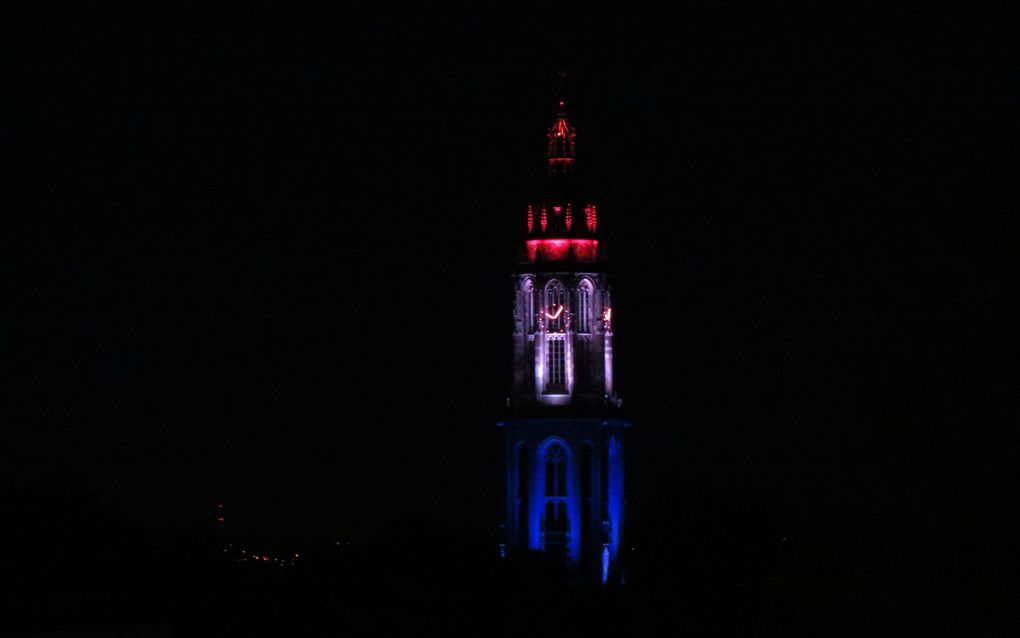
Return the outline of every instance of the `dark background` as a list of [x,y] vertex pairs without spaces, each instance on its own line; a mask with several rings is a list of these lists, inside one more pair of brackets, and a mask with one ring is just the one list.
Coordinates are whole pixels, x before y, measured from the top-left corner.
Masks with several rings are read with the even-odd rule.
[[1015,434],[996,433],[1015,416],[1017,330],[1005,312],[1017,294],[1009,270],[1015,255],[1019,75],[1008,20],[964,15],[767,14],[735,9],[576,11],[548,7],[374,9],[357,5],[311,14],[261,4],[232,11],[106,12],[24,7],[13,15],[0,127],[8,179],[3,358],[14,379],[4,392],[1,484],[12,531],[26,550],[22,573],[45,589],[70,578],[69,555],[95,571],[105,562],[207,544],[216,503],[226,504],[228,539],[285,552],[342,542],[494,547],[500,514],[502,443],[495,425],[509,384],[512,270],[526,205],[542,191],[546,129],[561,97],[578,132],[579,173],[599,211],[613,266],[618,386],[635,424],[628,460],[633,572],[665,600],[677,574],[732,586],[785,587],[829,600],[860,599],[910,616],[921,598],[952,592],[953,612],[1016,593],[1007,545],[1018,493],[1005,471],[1016,460]]

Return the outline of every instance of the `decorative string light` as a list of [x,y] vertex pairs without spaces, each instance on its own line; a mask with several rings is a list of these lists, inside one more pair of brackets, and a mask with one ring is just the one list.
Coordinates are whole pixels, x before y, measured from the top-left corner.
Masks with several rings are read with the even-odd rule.
[[544,312],[546,317],[551,320],[555,320],[559,318],[562,313],[564,309],[564,305],[557,305],[555,311],[552,315],[548,311]]

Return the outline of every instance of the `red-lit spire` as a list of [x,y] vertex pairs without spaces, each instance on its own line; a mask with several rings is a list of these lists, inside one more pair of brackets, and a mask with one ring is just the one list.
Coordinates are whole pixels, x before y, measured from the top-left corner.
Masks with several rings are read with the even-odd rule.
[[572,166],[575,156],[575,143],[576,133],[574,128],[569,124],[564,109],[565,102],[559,101],[560,109],[556,119],[548,131],[548,159],[551,173],[568,172]]
[[[579,202],[573,181],[576,131],[570,124],[565,111],[565,103],[560,100],[558,114],[547,131],[549,176],[543,201],[528,206],[527,215],[526,260],[531,261],[598,261],[600,257],[595,205]],[[578,214],[584,212],[583,223]]]

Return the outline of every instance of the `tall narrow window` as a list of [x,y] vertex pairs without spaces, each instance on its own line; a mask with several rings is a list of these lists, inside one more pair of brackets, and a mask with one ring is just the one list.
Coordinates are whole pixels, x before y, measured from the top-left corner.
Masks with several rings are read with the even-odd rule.
[[562,392],[566,391],[565,368],[565,343],[562,335],[549,336],[546,344],[547,356],[547,384],[546,391],[551,393]]
[[545,305],[541,313],[546,326],[546,383],[545,392],[555,394],[566,392],[566,370],[564,332],[566,324],[566,290],[561,282],[554,279],[547,283],[544,290]]
[[565,558],[569,540],[570,523],[567,508],[568,480],[568,460],[565,448],[557,442],[548,447],[544,458],[546,482],[544,491],[545,499],[544,515],[542,525],[544,540],[544,547],[547,553]]
[[534,332],[535,320],[533,285],[529,278],[521,285],[521,308],[523,328],[526,334],[530,334]]
[[564,330],[567,311],[565,307],[566,301],[566,296],[564,287],[558,280],[552,280],[546,285],[545,294],[545,302],[544,315],[546,322],[548,332],[563,332]]
[[567,456],[563,446],[557,443],[553,443],[547,450],[545,455],[546,471],[545,497],[563,497],[567,496]]
[[591,310],[592,287],[590,282],[585,280],[578,286],[577,293],[577,326],[576,331],[580,333],[590,333],[592,324]]

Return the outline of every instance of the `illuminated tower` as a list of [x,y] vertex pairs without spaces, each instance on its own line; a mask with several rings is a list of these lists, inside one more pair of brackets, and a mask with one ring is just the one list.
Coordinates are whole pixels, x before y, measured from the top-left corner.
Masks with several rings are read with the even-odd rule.
[[499,423],[506,435],[506,547],[512,551],[538,550],[558,555],[584,572],[605,580],[616,577],[624,521],[624,432],[630,424],[621,417],[613,384],[612,309],[604,252],[600,246],[598,211],[594,204],[579,198],[574,185],[576,131],[569,123],[561,102],[560,111],[548,132],[548,181],[543,200],[527,206],[524,247],[513,279],[515,288],[514,331],[514,374],[508,417]]

